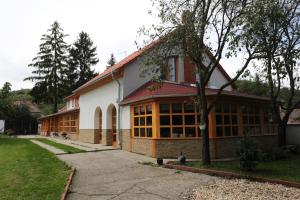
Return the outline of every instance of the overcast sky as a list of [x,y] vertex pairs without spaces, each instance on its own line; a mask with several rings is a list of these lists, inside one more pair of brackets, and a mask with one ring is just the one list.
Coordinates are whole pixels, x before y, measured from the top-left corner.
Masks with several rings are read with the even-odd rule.
[[[23,81],[24,78],[31,75],[31,70],[28,66],[37,53],[40,42],[41,35],[46,33],[51,24],[56,20],[60,23],[65,33],[70,35],[66,39],[67,43],[72,43],[77,37],[79,32],[84,31],[88,33],[97,47],[97,51],[100,62],[94,67],[97,73],[104,70],[111,53],[114,53],[118,61],[131,53],[137,49],[134,42],[139,39],[137,32],[142,25],[149,25],[155,22],[156,19],[152,16],[148,15],[148,10],[152,8],[150,0],[49,0],[0,0],[0,23],[1,27],[0,36],[0,87],[7,81],[11,83],[13,90],[24,88],[30,88],[35,84],[29,81]],[[237,68],[233,64],[232,60],[222,60],[221,64],[223,64],[229,75],[233,75]]]

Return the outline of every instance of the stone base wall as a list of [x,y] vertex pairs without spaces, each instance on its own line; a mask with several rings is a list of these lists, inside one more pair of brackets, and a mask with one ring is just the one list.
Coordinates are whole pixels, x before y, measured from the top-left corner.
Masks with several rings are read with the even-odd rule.
[[131,152],[132,152],[136,153],[141,154],[152,157],[153,143],[154,140],[145,138],[132,138]]
[[159,140],[154,140],[156,148],[155,155],[155,157],[168,158],[178,158],[181,152],[188,158],[194,159],[197,158],[201,158],[202,147],[201,143],[201,139],[157,139]]
[[103,129],[102,132],[102,144],[104,145],[111,146],[113,143],[112,133],[112,129]]
[[79,136],[78,140],[82,142],[90,143],[94,144],[99,143],[99,135],[95,129],[80,129],[79,134]]
[[131,133],[130,129],[122,129],[121,131],[120,140],[122,144],[121,143],[121,148],[126,151],[131,151],[130,146],[130,139]]
[[[213,159],[226,158],[231,158],[236,157],[236,153],[239,141],[243,138],[241,137],[236,137],[232,138],[221,138],[211,139],[210,142],[211,152],[211,156]],[[273,135],[266,135],[264,136],[253,136],[252,138],[256,140],[258,143],[259,147],[262,151],[266,151],[271,149],[272,148],[277,147],[278,143],[277,140],[277,136]]]

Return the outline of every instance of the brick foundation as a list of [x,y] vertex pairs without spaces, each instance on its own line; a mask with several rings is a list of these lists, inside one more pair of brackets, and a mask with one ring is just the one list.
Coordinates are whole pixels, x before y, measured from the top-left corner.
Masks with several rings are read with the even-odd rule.
[[144,138],[132,138],[131,152],[132,152],[136,153],[141,154],[152,157],[152,149],[153,141],[155,140]]
[[90,143],[94,144],[99,143],[99,132],[97,130],[93,129],[80,129],[79,134],[79,136],[78,140],[82,142]]
[[122,129],[121,131],[121,135],[120,139],[122,143],[121,146],[122,149],[126,151],[130,151],[130,136],[131,132],[130,129]]

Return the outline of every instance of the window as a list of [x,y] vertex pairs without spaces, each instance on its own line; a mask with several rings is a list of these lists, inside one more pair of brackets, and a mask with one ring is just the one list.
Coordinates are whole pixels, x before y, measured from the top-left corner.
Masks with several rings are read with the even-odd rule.
[[274,114],[271,107],[266,106],[264,109],[264,134],[267,135],[273,135],[278,133],[277,126],[277,125]]
[[61,132],[75,133],[77,132],[78,118],[78,113],[74,113],[70,114],[67,114],[63,115],[58,118],[59,130]]
[[177,82],[177,57],[169,57],[167,61],[167,65],[166,67],[162,67],[161,70],[161,78],[162,80],[166,80],[174,82]]
[[227,104],[217,104],[215,107],[216,133],[217,137],[237,136],[238,136],[238,130],[237,113],[237,109],[236,105],[225,103]]
[[243,134],[246,135],[259,135],[261,134],[260,123],[260,110],[258,106],[252,105],[242,105],[241,107],[243,126]]
[[200,137],[200,131],[198,127],[199,123],[199,119],[197,116],[199,114],[194,103],[189,102],[189,103],[159,103],[159,108],[160,138],[172,138],[195,137]]
[[135,106],[133,108],[133,127],[134,137],[147,137],[151,138],[152,136],[152,105],[150,104],[145,104],[147,105],[143,105]]

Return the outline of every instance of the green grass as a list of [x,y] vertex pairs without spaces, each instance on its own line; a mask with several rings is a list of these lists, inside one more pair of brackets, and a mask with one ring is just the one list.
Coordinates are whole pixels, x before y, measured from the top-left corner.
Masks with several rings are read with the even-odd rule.
[[237,161],[223,162],[214,162],[208,167],[204,167],[200,161],[191,162],[187,162],[187,165],[192,167],[201,168],[208,168],[212,169],[228,171],[232,172],[236,172],[240,174],[249,176],[275,179],[279,179],[293,182],[297,182],[300,183],[300,155],[290,155],[287,159],[268,162],[261,162],[257,165],[257,169],[253,172],[249,172],[241,171],[239,167],[239,162]]
[[0,200],[54,200],[59,199],[62,193],[70,171],[69,167],[63,162],[57,159],[54,154],[51,153],[26,139],[11,138],[0,136]]
[[37,140],[44,143],[54,147],[58,149],[63,150],[64,152],[72,154],[73,153],[81,153],[86,151],[79,149],[66,145],[52,141],[45,138],[39,138],[34,140]]

